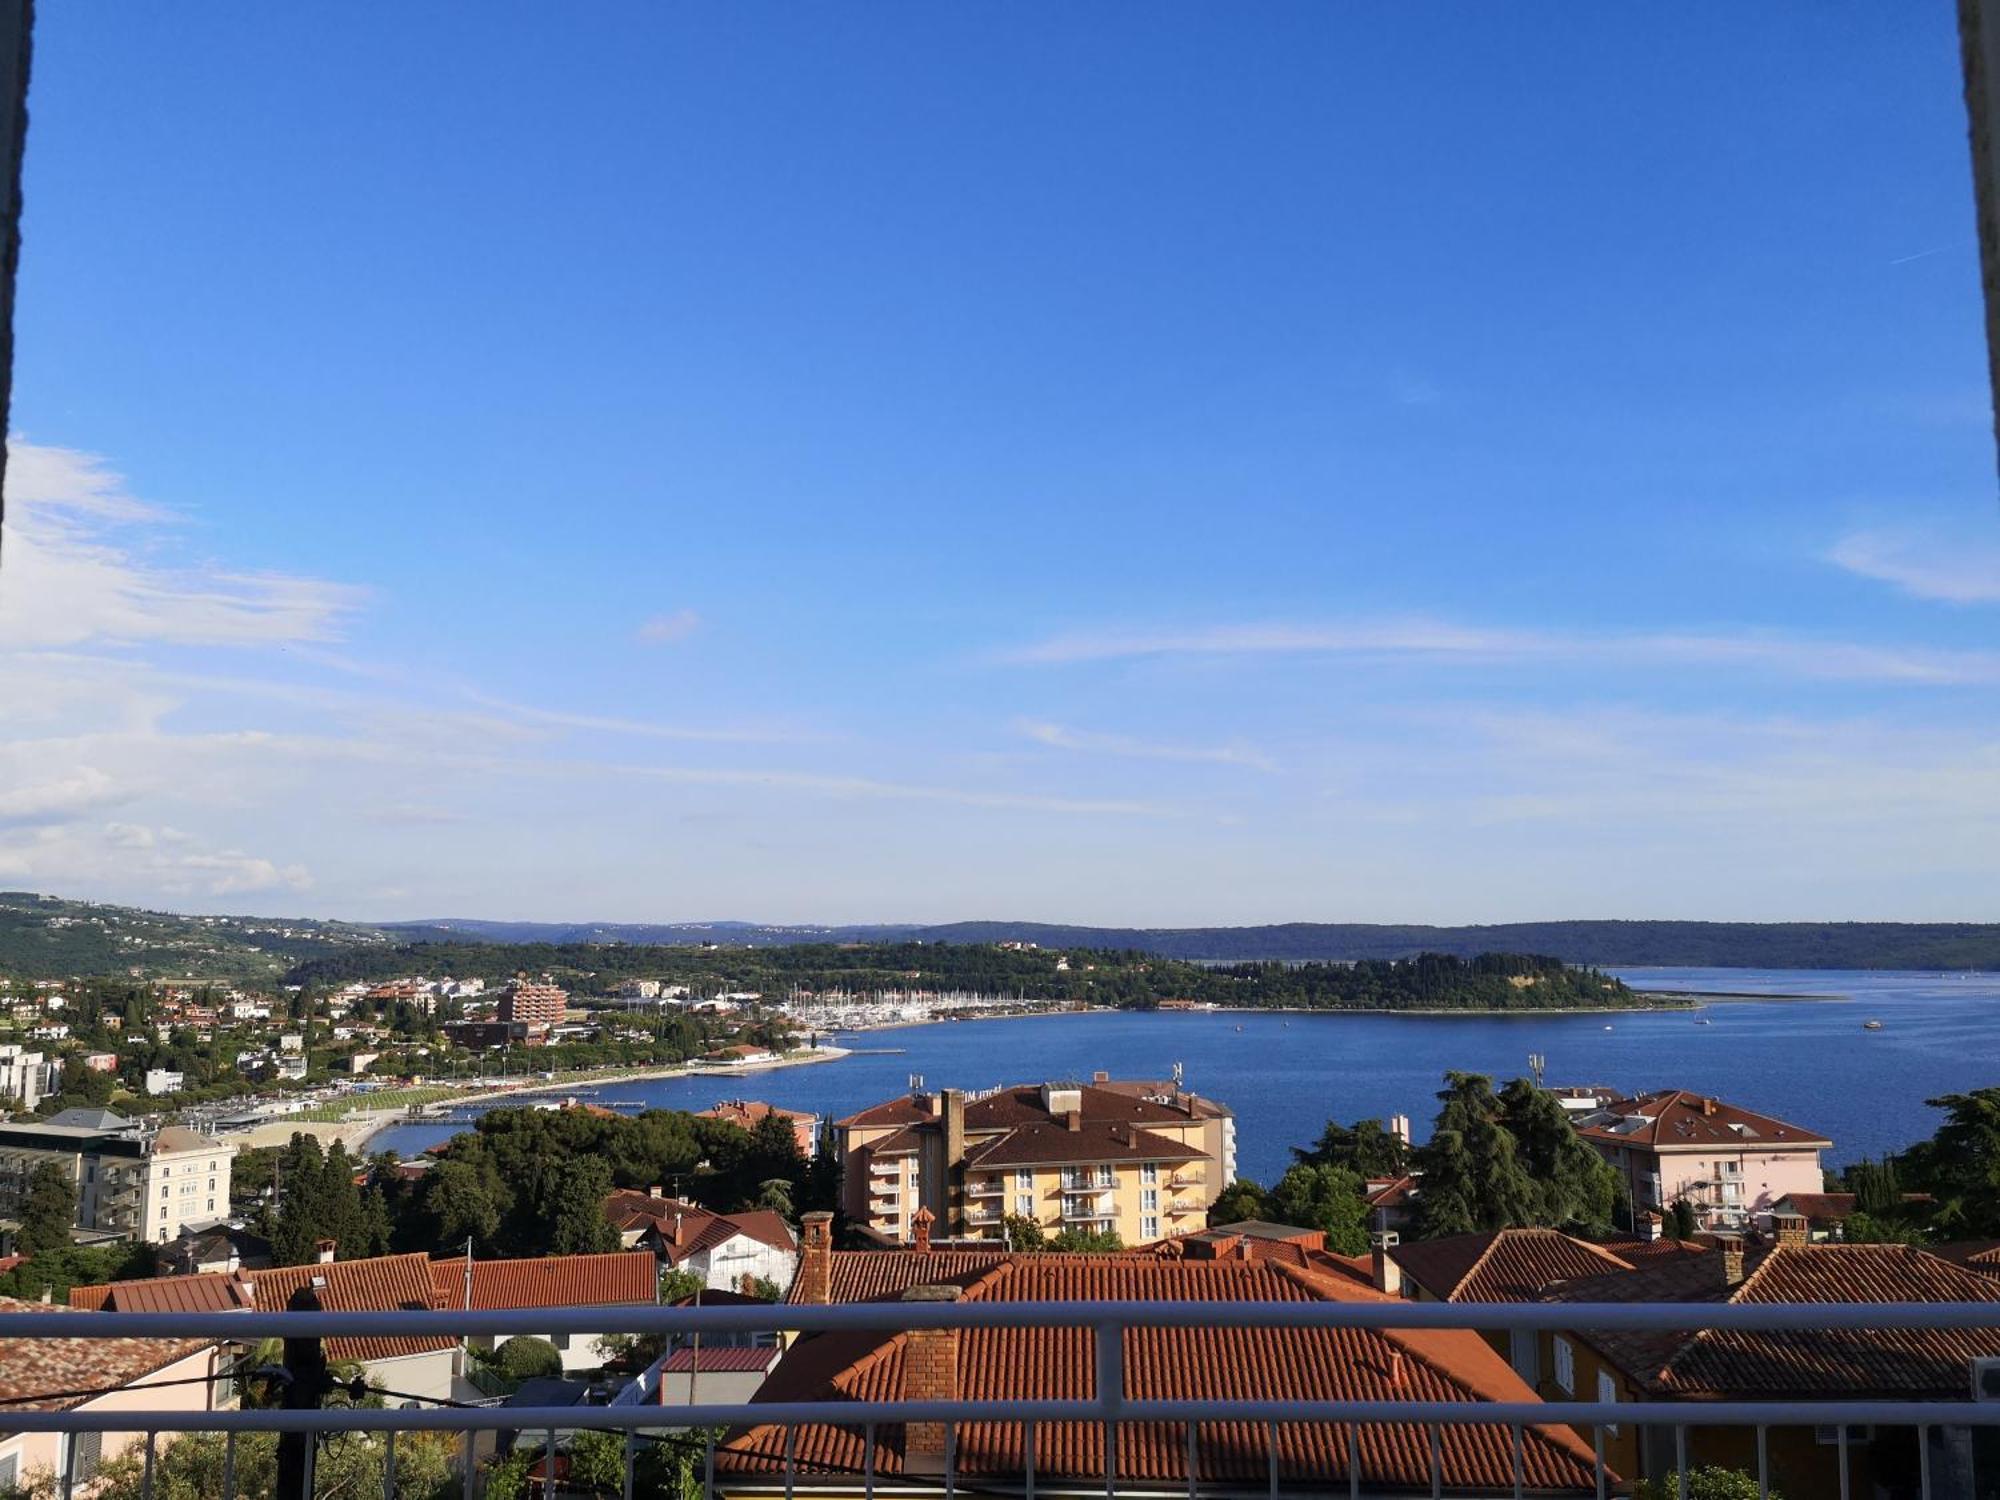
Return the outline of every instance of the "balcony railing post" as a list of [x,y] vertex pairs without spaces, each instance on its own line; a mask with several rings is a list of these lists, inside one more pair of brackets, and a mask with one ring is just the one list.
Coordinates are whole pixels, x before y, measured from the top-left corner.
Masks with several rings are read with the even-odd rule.
[[383,1482],[383,1500],[397,1500],[396,1459],[397,1434],[392,1430],[386,1434]]
[[[1756,1430],[1756,1445],[1759,1500],[1769,1500],[1768,1451],[1768,1428],[1760,1424]],[[1843,1479],[1841,1500],[1848,1500],[1846,1492],[1844,1465],[1843,1461]]]
[[1929,1446],[1929,1427],[1920,1425],[1917,1429],[1920,1465],[1920,1500],[1932,1500],[1931,1469]]
[[[286,1337],[283,1342],[283,1365],[285,1372],[280,1405],[287,1410],[313,1410],[322,1407],[331,1382],[322,1342],[318,1337]],[[312,1478],[315,1438],[311,1433],[281,1433],[277,1447],[276,1500],[312,1500]],[[321,1303],[310,1284],[295,1289],[287,1303],[287,1312],[320,1313]]]
[[1104,1453],[1104,1484],[1107,1500],[1115,1492],[1117,1419],[1124,1405],[1123,1325],[1115,1322],[1097,1324],[1095,1331],[1095,1358],[1098,1405],[1101,1412]]
[[154,1488],[155,1470],[157,1454],[157,1433],[149,1431],[146,1435],[141,1491],[142,1500],[152,1500]]

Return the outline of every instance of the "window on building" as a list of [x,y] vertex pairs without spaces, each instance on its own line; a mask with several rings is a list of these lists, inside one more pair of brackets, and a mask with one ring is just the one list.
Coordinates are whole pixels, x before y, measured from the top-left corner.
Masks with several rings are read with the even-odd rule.
[[74,1482],[80,1483],[90,1481],[97,1474],[102,1454],[102,1432],[79,1432],[72,1436],[72,1471]]
[[1157,1188],[1142,1188],[1141,1201],[1142,1211],[1149,1213],[1157,1213],[1159,1206],[1159,1194]]
[[161,1220],[165,1220],[168,1216],[168,1205],[162,1204],[159,1211],[159,1216]]
[[[1597,1377],[1597,1399],[1600,1403],[1615,1404],[1619,1398],[1615,1379],[1608,1372],[1600,1371]],[[1616,1436],[1619,1431],[1619,1423],[1606,1423],[1604,1429],[1608,1436]]]
[[1159,1164],[1153,1162],[1141,1163],[1140,1172],[1140,1179],[1142,1183],[1147,1185],[1156,1184],[1159,1179]]
[[1032,1168],[1018,1168],[1015,1173],[1015,1185],[1018,1190],[1031,1192],[1034,1186],[1034,1174]]
[[1142,1219],[1142,1237],[1148,1240],[1160,1238],[1160,1222],[1158,1218],[1149,1216]]
[[1020,1194],[1015,1197],[1014,1204],[1014,1212],[1019,1216],[1032,1217],[1034,1213],[1034,1200],[1032,1194]]
[[215,1211],[215,1200],[211,1198],[207,1200],[207,1210],[211,1213]]
[[1553,1377],[1558,1387],[1566,1394],[1574,1394],[1575,1379],[1573,1347],[1565,1337],[1558,1335],[1552,1340],[1553,1354]]
[[171,1165],[163,1165],[161,1176],[166,1177],[171,1175]]

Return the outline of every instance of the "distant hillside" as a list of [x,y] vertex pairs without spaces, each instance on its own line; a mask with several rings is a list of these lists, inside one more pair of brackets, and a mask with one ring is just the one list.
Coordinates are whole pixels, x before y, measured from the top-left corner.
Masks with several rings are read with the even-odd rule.
[[933,943],[1033,942],[1041,946],[1140,950],[1164,957],[1221,961],[1394,959],[1430,952],[1469,958],[1488,952],[1545,953],[1574,964],[1605,966],[1903,969],[2000,969],[2000,924],[1816,923],[1751,923],[1589,920],[1459,926],[1299,923],[1249,927],[1113,928],[991,921],[931,925],[771,926],[740,922],[653,924],[547,924],[454,920],[388,925],[404,942],[463,937],[492,942],[683,944],[764,947],[811,943],[923,941]]
[[268,978],[314,960],[345,964],[359,974],[390,964],[389,950],[413,945],[537,945],[578,950],[606,945],[715,947],[750,950],[824,944],[921,942],[963,945],[1020,942],[1055,948],[1140,951],[1166,958],[1235,962],[1254,960],[1335,961],[1406,958],[1427,952],[1469,958],[1488,953],[1542,953],[1572,964],[1602,967],[1675,966],[1703,967],[2000,970],[2000,924],[1812,923],[1767,924],[1663,921],[1575,921],[1459,926],[1299,923],[1251,927],[1115,928],[990,921],[945,924],[769,925],[735,921],[646,924],[517,922],[453,919],[373,925],[313,919],[183,915],[10,892],[0,893],[0,974],[32,978],[124,973],[205,978]]
[[14,892],[0,892],[0,974],[33,979],[79,975],[114,976],[135,972],[143,976],[268,981],[303,960],[390,945],[388,937],[376,928],[324,920],[182,915]]

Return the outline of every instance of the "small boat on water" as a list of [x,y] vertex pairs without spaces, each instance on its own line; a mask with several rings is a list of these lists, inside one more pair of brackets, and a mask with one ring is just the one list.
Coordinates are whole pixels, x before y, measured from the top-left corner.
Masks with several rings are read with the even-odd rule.
[[1863,1021],[1863,1029],[1867,1030],[1876,1031],[1882,1030],[1884,1023],[1878,1019],[1871,1019]]
[[1608,1032],[1614,1030],[1613,1026],[1609,1024],[1605,1024],[1602,1029]]

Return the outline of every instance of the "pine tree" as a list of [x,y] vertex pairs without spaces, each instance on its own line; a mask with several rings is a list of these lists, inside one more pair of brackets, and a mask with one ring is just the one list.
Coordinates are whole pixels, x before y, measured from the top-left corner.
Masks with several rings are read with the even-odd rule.
[[31,1257],[70,1246],[77,1209],[77,1187],[72,1173],[57,1161],[43,1161],[29,1176],[28,1189],[20,1210],[16,1244],[22,1254]]
[[1453,1072],[1446,1074],[1446,1087],[1438,1095],[1441,1105],[1430,1142],[1416,1156],[1423,1183],[1417,1197],[1417,1233],[1425,1238],[1536,1223],[1542,1192],[1518,1158],[1515,1138],[1500,1122],[1501,1106],[1486,1076]]

